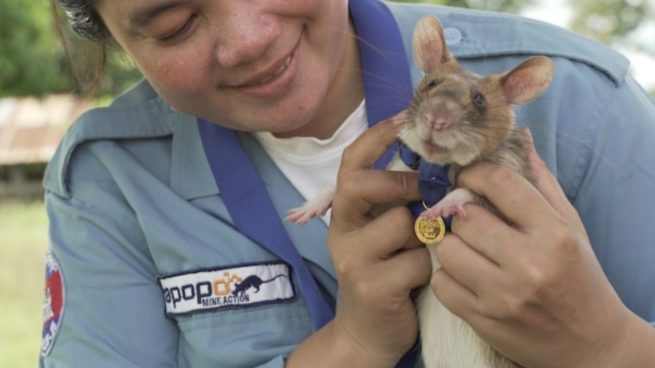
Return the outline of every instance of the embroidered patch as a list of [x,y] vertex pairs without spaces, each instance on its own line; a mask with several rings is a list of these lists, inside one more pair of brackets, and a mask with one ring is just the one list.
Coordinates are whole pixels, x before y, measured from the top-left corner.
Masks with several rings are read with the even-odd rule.
[[42,332],[41,355],[46,356],[49,354],[53,347],[61,325],[62,316],[64,311],[65,291],[61,270],[57,260],[52,252],[48,251],[46,255],[45,266],[46,270],[45,295],[43,306],[43,328]]
[[282,263],[274,264],[259,264],[222,268],[200,270],[158,278],[162,288],[165,304],[165,311],[167,315],[172,316],[217,309],[251,306],[266,303],[280,302],[293,299],[295,295],[289,265]]

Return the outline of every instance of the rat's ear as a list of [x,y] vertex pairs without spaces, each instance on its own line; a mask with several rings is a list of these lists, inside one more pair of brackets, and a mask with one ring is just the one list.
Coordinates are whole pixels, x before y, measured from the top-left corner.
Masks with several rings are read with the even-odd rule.
[[539,56],[528,59],[512,70],[501,76],[500,80],[501,86],[507,102],[511,104],[523,104],[532,100],[542,94],[549,85],[553,77],[555,68],[553,63],[550,58],[542,56]]
[[413,50],[416,62],[420,69],[426,74],[433,72],[438,68],[440,64],[452,59],[445,43],[441,24],[434,16],[425,16],[418,21],[413,34]]

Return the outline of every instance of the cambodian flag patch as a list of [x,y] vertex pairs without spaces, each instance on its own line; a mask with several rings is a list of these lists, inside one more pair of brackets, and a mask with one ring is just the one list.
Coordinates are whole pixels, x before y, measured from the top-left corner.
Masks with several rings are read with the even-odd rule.
[[46,270],[45,295],[43,307],[43,319],[44,321],[42,333],[41,356],[47,356],[51,351],[60,328],[64,307],[64,296],[65,298],[63,278],[59,264],[53,253],[50,250],[46,255],[46,263],[45,261]]

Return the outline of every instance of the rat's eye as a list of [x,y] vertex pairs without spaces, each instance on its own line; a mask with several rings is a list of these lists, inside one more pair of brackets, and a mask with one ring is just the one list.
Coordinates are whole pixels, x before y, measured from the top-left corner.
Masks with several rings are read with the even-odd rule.
[[486,106],[486,102],[484,97],[481,93],[476,91],[472,91],[471,96],[472,101],[475,106],[479,109],[481,109],[485,107]]

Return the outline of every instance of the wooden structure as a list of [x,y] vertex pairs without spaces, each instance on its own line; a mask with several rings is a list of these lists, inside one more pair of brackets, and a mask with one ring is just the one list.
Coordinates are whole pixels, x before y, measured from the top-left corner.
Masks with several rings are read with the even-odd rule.
[[83,112],[92,107],[91,103],[70,95],[51,95],[42,98],[28,97],[12,97],[0,98],[0,198],[14,197],[27,198],[38,197],[41,193],[41,178],[43,170],[53,154],[67,127]]

